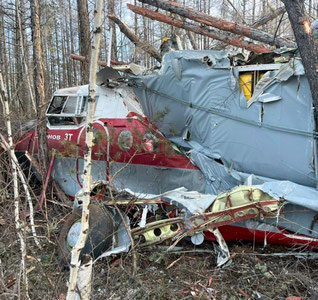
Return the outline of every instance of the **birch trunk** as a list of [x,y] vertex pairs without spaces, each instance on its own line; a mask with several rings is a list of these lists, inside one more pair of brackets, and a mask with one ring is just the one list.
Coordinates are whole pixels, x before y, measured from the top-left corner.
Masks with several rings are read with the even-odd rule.
[[26,298],[30,299],[28,292],[28,280],[26,272],[26,244],[24,238],[24,231],[21,223],[19,213],[20,215],[19,200],[18,179],[17,166],[14,161],[15,154],[14,151],[14,145],[12,135],[11,123],[10,118],[10,110],[8,100],[4,86],[2,75],[0,72],[0,98],[4,109],[6,120],[7,129],[10,153],[10,156],[12,168],[13,187],[14,195],[14,208],[15,226],[20,243],[21,259],[20,273],[22,273],[23,285],[24,290]]
[[[41,248],[41,246],[38,240],[35,228],[34,219],[34,212],[32,200],[27,181],[21,168],[15,153],[10,153],[12,162],[15,164],[18,174],[24,190],[25,191],[25,195],[28,202],[30,215],[29,218],[30,218],[30,222],[32,234],[36,245],[40,248]],[[5,150],[9,152],[10,152],[10,146],[7,142],[2,134],[0,132],[0,143]]]
[[[93,28],[94,38],[92,48],[92,54],[90,64],[89,89],[88,111],[86,127],[86,143],[84,159],[84,183],[83,181],[84,198],[82,210],[81,226],[81,230],[79,238],[75,246],[72,250],[72,255],[71,259],[69,284],[67,296],[67,300],[74,300],[77,285],[78,273],[80,266],[80,254],[85,244],[89,228],[89,209],[92,180],[91,174],[93,139],[93,127],[95,106],[96,94],[96,79],[97,65],[99,53],[101,36],[101,21],[103,2],[102,0],[97,0],[94,13],[94,30]],[[90,297],[86,291],[91,289],[85,289],[85,293],[81,295],[81,299],[89,299]],[[89,264],[85,264],[89,269]],[[88,284],[92,284],[90,279]]]

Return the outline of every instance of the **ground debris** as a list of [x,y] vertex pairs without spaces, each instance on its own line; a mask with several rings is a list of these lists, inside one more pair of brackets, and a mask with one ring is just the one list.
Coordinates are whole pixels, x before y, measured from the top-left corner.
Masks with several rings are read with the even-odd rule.
[[204,299],[280,299],[284,300],[288,297],[302,297],[302,299],[315,299],[318,295],[314,284],[318,278],[317,261],[301,259],[294,257],[279,257],[265,256],[260,257],[256,255],[290,250],[285,247],[277,246],[271,246],[264,248],[259,244],[254,245],[248,244],[232,243],[228,245],[232,252],[238,254],[233,258],[233,262],[228,268],[216,268],[215,255],[210,252],[213,248],[211,243],[205,243],[201,248],[207,251],[202,253],[190,252],[194,247],[183,242],[184,250],[189,252],[181,254],[176,253],[172,254],[153,250],[139,252],[138,273],[135,279],[131,278],[132,265],[130,256],[123,257],[120,264],[108,271],[108,278],[98,276],[100,268],[106,269],[111,262],[102,261],[96,268],[95,273],[95,294],[93,299],[102,299],[108,295],[113,295],[111,299],[131,299],[127,295],[134,292],[133,299],[191,299],[195,298]]
[[[130,253],[120,256],[114,256],[100,260],[95,264],[93,278],[93,300],[106,299],[219,299],[273,299],[284,300],[290,297],[300,297],[304,299],[318,299],[318,289],[316,285],[318,278],[318,261],[313,259],[315,252],[307,252],[303,250],[271,245],[264,248],[263,244],[256,244],[244,242],[229,242],[228,245],[233,263],[227,267],[220,268],[216,267],[216,256],[213,250],[213,243],[205,242],[197,248],[185,240],[180,242],[174,252],[167,252],[164,246],[150,248],[138,251],[138,268],[136,277],[132,278],[132,261]],[[58,263],[56,252],[57,234],[63,222],[60,221],[69,209],[53,203],[48,203],[48,223],[45,219],[45,215],[36,214],[36,224],[42,246],[42,251],[29,242],[28,246],[27,268],[36,267],[29,275],[29,282],[32,299],[60,299],[67,289],[65,283],[69,274]],[[4,207],[6,213],[0,214],[5,220],[1,237],[1,268],[6,283],[15,278],[19,268],[18,246],[14,241],[11,207]]]

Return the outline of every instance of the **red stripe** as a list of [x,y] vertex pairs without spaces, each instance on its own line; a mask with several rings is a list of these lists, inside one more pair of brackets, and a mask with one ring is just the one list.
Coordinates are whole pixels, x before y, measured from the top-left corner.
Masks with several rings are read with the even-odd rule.
[[[100,119],[99,121],[107,125],[110,135],[111,144],[110,147],[110,156],[113,161],[124,163],[131,161],[131,163],[145,165],[164,167],[199,170],[190,161],[186,156],[175,152],[169,140],[162,136],[160,132],[150,127],[145,120],[141,120],[136,118],[129,118],[127,119]],[[83,130],[81,136],[79,137],[82,127],[78,128],[62,129],[48,129],[48,145],[49,151],[55,149],[62,153],[65,157],[74,157],[76,148],[72,149],[69,144],[77,145],[79,148],[78,158],[84,158],[85,136],[85,130]],[[102,138],[93,148],[93,160],[107,161],[106,152],[107,140],[103,126],[95,123],[94,127],[99,131]],[[151,153],[144,151],[142,137],[146,132],[151,132],[160,138],[160,145],[158,149]],[[129,130],[133,135],[134,140],[133,147],[128,151],[122,151],[118,146],[117,142],[118,136],[122,130]],[[17,151],[24,151],[33,148],[34,142],[37,144],[37,140],[32,139],[34,132],[28,132],[19,139],[16,148]],[[79,145],[76,144],[79,138]],[[37,145],[35,145],[34,149],[37,149]]]

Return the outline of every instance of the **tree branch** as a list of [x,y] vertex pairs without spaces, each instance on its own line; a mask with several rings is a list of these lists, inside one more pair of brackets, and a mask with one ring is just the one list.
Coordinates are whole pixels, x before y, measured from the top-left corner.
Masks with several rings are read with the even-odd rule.
[[246,49],[254,52],[261,53],[267,53],[272,50],[264,46],[245,42],[238,37],[233,37],[229,35],[222,34],[214,30],[203,27],[189,23],[185,21],[171,18],[157,12],[152,11],[144,8],[128,4],[127,3],[128,8],[135,13],[149,18],[155,20],[162,22],[197,33],[198,34],[206,36],[226,43],[237,47]]

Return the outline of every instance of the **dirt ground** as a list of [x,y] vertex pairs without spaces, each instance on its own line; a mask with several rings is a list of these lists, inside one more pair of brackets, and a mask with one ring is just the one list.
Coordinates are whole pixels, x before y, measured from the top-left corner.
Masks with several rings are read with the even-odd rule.
[[[256,244],[240,241],[228,243],[232,259],[232,264],[222,268],[217,267],[212,243],[207,242],[196,248],[190,243],[185,241],[178,244],[179,248],[173,253],[167,253],[164,248],[153,248],[145,250],[137,250],[138,268],[136,277],[132,278],[132,255],[128,254],[104,259],[96,263],[94,267],[93,294],[92,299],[228,299],[285,299],[292,296],[304,299],[318,299],[318,261],[298,258],[293,256],[277,257],[273,253],[286,253],[297,252],[304,253],[307,249],[294,249],[271,245],[264,248],[262,244]],[[67,269],[62,268],[57,259],[57,236],[67,214],[71,211],[68,207],[55,203],[48,199],[47,207],[43,211],[36,214],[37,232],[43,248],[38,249],[33,242],[29,228],[27,232],[27,266],[29,282],[29,291],[31,299],[64,299],[67,289],[66,284],[69,274]],[[23,295],[23,290],[19,290],[17,278],[20,265],[20,253],[18,240],[15,231],[13,219],[13,202],[3,194],[1,198],[0,223],[0,299],[18,299],[12,295]],[[22,207],[21,213],[28,208]]]

